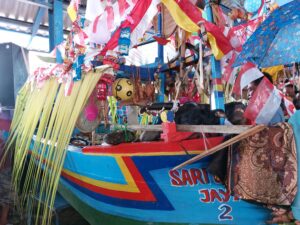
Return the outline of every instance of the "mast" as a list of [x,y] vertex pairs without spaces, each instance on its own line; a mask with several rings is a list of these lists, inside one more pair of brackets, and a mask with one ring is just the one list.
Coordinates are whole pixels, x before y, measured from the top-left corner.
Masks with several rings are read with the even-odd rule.
[[[165,92],[164,88],[165,86],[165,76],[163,73],[159,73],[159,78],[161,82],[160,83],[160,93],[157,100],[159,101],[157,102],[164,102],[164,98]],[[162,8],[161,3],[158,7],[158,18],[157,22],[158,30],[158,36],[161,37],[162,37],[162,16]],[[158,43],[158,53],[157,64],[162,66],[164,62],[164,49],[163,45],[162,45]]]
[[[211,95],[211,109],[220,109],[225,110],[224,103],[224,92],[221,78],[221,74],[220,61],[216,60],[214,56],[212,55],[210,59],[212,71],[212,81],[213,85]],[[210,5],[209,0],[205,0],[206,5],[205,7],[205,11],[207,15],[207,20],[210,22],[214,22],[213,17],[212,10]],[[224,120],[220,120],[221,124],[224,124]]]

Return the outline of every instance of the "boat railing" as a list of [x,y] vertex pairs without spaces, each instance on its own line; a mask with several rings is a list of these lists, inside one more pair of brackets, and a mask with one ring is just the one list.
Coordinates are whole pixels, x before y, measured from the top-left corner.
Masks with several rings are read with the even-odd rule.
[[[231,134],[237,134],[242,133],[252,128],[254,126],[252,125],[176,125],[176,130],[179,132],[191,132],[210,133]],[[128,125],[127,128],[135,130],[152,131],[163,131],[163,125]]]

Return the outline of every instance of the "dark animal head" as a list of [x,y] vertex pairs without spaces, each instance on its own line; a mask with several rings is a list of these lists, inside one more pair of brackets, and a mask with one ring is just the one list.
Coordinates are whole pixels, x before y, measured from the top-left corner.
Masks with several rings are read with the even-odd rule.
[[246,124],[246,119],[244,116],[245,109],[246,107],[243,103],[239,102],[233,102],[225,104],[225,107],[226,117],[232,124],[237,125],[241,125]]
[[216,110],[212,111],[210,109],[210,105],[206,104],[198,104],[190,102],[189,102],[187,103],[186,103],[182,106],[179,109],[175,114],[175,121],[177,124],[198,125],[212,125],[219,124],[219,118],[222,117],[222,112],[224,115],[224,112],[220,110]]
[[227,118],[232,124],[236,125],[241,124],[245,124],[246,120],[245,121],[244,115],[245,105],[239,102],[235,102],[229,103],[225,105],[225,112],[219,109],[215,110],[210,110],[210,105],[206,104],[197,104],[189,102],[180,107],[178,111],[175,114],[175,121],[177,124],[198,125],[215,125],[220,124],[220,118]]

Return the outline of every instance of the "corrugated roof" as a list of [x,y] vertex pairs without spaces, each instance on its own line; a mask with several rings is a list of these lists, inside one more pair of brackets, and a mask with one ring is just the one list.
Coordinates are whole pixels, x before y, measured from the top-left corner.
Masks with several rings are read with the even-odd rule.
[[[41,3],[31,0],[1,0],[0,15],[0,29],[12,30],[25,33],[31,34],[32,30],[32,26],[36,17],[39,8],[39,4],[43,4],[43,7],[46,8],[52,6],[48,3]],[[38,31],[37,35],[45,36],[49,36],[48,27],[49,23],[48,22],[48,9],[45,14],[40,25],[40,29]],[[65,10],[64,11],[64,30],[67,31],[71,29],[71,22]],[[65,1],[64,3],[66,8],[69,2]],[[83,1],[84,3],[87,1]]]

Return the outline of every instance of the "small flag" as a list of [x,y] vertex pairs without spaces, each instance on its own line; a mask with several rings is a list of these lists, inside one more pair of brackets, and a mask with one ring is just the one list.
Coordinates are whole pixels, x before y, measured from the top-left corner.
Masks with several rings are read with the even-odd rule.
[[275,87],[267,78],[263,78],[263,79],[258,86],[253,96],[250,100],[244,114],[245,118],[246,118],[252,121],[255,121],[256,124],[269,124],[269,123],[272,119],[278,110],[280,106],[282,97],[280,96],[279,92]]
[[169,42],[171,41],[169,40],[161,37],[155,36],[152,37],[157,41],[157,43],[161,45],[165,45]]
[[287,98],[281,91],[279,91],[280,95],[283,99],[284,104],[286,109],[287,114],[290,116],[292,116],[296,111],[296,109],[292,101]]
[[197,32],[200,30],[199,23],[202,22],[207,32],[208,40],[213,53],[216,59],[219,60],[233,49],[230,43],[228,38],[226,38],[220,28],[216,25],[206,20],[202,17],[202,12],[197,6],[193,5],[191,1],[187,0],[162,0],[162,3],[166,6],[174,20],[181,28],[189,32]]
[[122,29],[127,27],[130,28],[130,42],[131,40],[130,46],[133,46],[137,44],[139,39],[145,32],[148,28],[151,23],[153,18],[157,13],[157,4],[161,1],[157,0],[141,0],[136,3],[134,7],[123,22],[121,24],[117,30],[115,30],[110,39],[106,44],[105,48],[101,51],[101,55],[105,55],[108,50],[114,50],[118,47],[118,43],[121,33]]
[[[88,35],[92,43],[101,44],[106,44],[110,39],[112,34],[120,25],[122,21],[126,20],[128,15],[132,10],[136,3],[135,1],[129,0],[122,0],[111,2],[113,1],[108,1],[106,5],[100,4],[100,1],[94,2],[96,0],[88,0],[89,11],[87,8],[87,12],[91,13],[85,17],[92,21],[88,29]],[[96,15],[93,9],[93,6],[100,9]]]
[[69,5],[67,9],[67,12],[72,22],[75,22],[77,18],[77,14],[78,10],[79,0],[71,0]]

